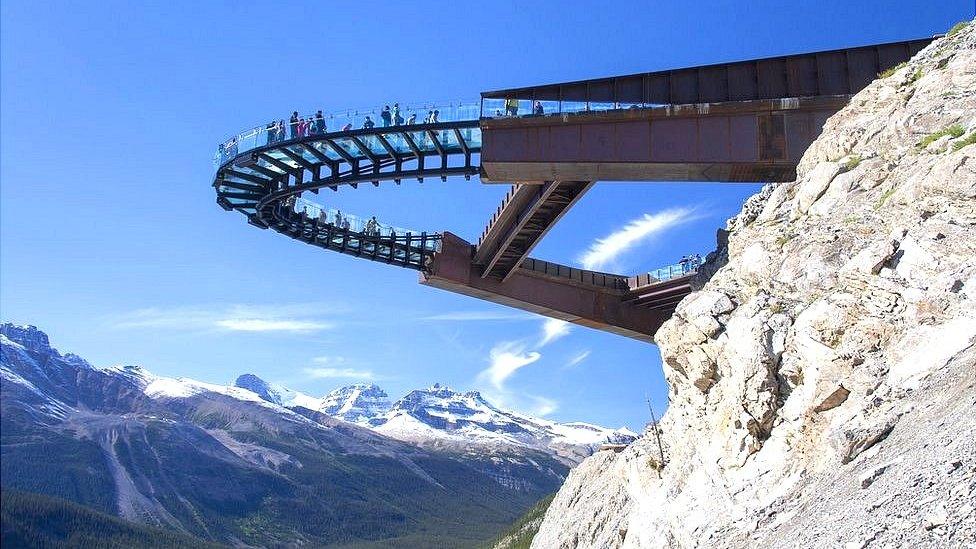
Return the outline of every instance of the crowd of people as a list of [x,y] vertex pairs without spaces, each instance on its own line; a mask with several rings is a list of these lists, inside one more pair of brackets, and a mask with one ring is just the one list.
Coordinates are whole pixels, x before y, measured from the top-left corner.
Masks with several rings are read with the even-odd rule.
[[[316,205],[314,208],[318,210],[318,214],[314,217],[310,216],[307,208],[302,206],[301,212],[312,219],[318,225],[323,226],[330,225],[334,227],[349,231],[356,231],[359,227],[354,227],[355,216],[345,215],[338,208],[331,216],[326,209]],[[365,236],[380,236],[382,227],[374,215],[363,224],[360,232]],[[285,206],[289,211],[294,211],[298,201],[295,196],[291,196],[285,200]]]
[[[266,134],[267,144],[274,144],[282,141],[327,133],[328,129],[324,114],[319,110],[313,116],[303,117],[294,111],[287,122],[283,119],[270,121],[264,128]],[[379,117],[382,127],[386,127],[417,124],[417,112],[412,112],[405,120],[398,102],[391,106],[386,104],[380,112]],[[441,122],[439,109],[430,109],[423,120],[422,124],[431,124]],[[371,115],[365,115],[361,125],[362,130],[375,128],[377,123]],[[354,129],[351,122],[340,127],[338,131],[348,131]],[[222,145],[227,148],[228,144]]]

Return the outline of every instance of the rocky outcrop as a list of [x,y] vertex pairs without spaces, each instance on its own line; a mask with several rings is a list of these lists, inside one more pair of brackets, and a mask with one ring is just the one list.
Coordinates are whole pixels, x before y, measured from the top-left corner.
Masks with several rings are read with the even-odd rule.
[[906,65],[870,85],[827,122],[821,136],[804,155],[794,183],[766,186],[729,223],[699,291],[687,297],[656,336],[670,388],[670,408],[661,422],[664,465],[654,437],[644,437],[620,453],[600,452],[573,471],[548,510],[532,547],[826,547],[965,546],[976,538],[976,417],[976,144],[976,29],[971,25],[928,46]]

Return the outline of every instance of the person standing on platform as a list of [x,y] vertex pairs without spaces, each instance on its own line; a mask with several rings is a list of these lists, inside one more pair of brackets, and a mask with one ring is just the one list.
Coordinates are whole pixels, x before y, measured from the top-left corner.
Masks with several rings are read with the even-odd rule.
[[393,124],[395,126],[402,125],[404,121],[402,116],[401,116],[399,104],[395,102],[392,110]]
[[266,144],[270,145],[275,143],[275,136],[276,122],[272,121],[267,124],[265,129],[266,133]]
[[299,119],[297,111],[294,111],[289,120],[290,138],[295,139],[298,135],[298,129]]
[[518,116],[518,100],[513,98],[506,98],[505,103],[506,115],[514,117]]
[[386,105],[383,109],[380,116],[384,127],[388,127],[391,125],[392,119],[391,113],[389,105]]

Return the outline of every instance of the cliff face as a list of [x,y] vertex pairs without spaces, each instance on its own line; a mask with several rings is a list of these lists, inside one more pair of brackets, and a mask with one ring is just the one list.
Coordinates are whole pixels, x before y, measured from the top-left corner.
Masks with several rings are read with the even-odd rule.
[[556,495],[532,547],[866,546],[956,546],[975,542],[976,520],[976,206],[976,25],[971,25],[923,49],[909,64],[871,84],[828,122],[799,165],[797,182],[766,186],[729,223],[728,244],[710,257],[712,277],[680,304],[675,315],[656,335],[670,387],[670,408],[661,423],[664,465],[654,436],[645,437],[619,453],[601,452],[579,465]]

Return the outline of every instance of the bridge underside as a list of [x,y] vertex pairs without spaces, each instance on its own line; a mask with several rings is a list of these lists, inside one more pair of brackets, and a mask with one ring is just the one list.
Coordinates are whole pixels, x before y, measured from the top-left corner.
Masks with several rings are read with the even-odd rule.
[[[671,315],[678,301],[691,291],[690,276],[662,282],[643,280],[651,284],[646,287],[631,287],[626,277],[576,269],[542,261],[527,259],[511,272],[506,281],[482,276],[482,269],[473,262],[474,246],[451,233],[444,233],[441,250],[435,254],[427,270],[420,275],[421,284],[454,292],[642,341],[652,343],[654,333]],[[648,289],[651,285],[659,292],[655,298]]]
[[480,277],[493,278],[503,281],[507,280],[527,255],[549,230],[594,184],[590,181],[552,181],[541,185],[515,185],[490,221],[479,242],[473,261],[481,268]]

